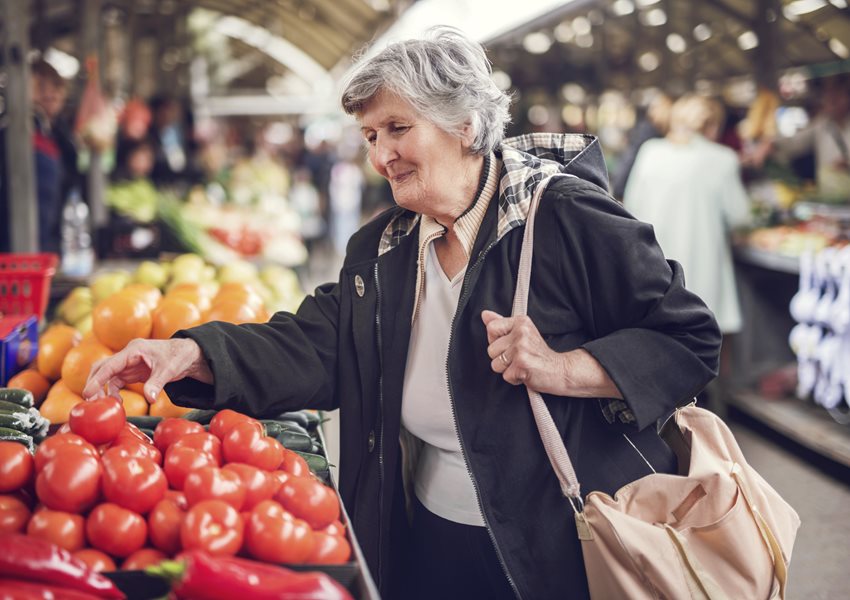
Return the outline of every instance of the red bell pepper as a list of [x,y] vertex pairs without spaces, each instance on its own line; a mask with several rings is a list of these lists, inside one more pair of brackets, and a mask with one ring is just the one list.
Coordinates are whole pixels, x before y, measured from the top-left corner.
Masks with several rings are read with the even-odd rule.
[[249,597],[254,600],[352,600],[351,595],[339,584],[323,572],[297,572],[279,566],[233,557],[214,557],[202,551],[191,551],[180,554],[180,561],[166,561],[146,570],[150,573],[179,579],[173,590],[178,599],[205,600],[230,600],[234,598]]
[[66,550],[43,540],[19,534],[1,534],[0,539],[0,578],[8,578],[45,584],[85,593],[93,597],[118,600],[125,599],[124,595],[111,580],[89,568],[84,562],[74,557]]
[[44,583],[14,579],[0,578],[0,600],[100,600],[99,596],[77,590]]

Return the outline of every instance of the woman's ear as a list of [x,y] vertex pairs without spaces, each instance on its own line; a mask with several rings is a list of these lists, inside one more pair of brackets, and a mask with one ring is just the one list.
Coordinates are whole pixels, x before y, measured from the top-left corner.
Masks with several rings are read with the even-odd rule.
[[472,145],[474,141],[475,135],[474,129],[471,122],[467,122],[462,128],[460,138],[465,149],[469,149]]

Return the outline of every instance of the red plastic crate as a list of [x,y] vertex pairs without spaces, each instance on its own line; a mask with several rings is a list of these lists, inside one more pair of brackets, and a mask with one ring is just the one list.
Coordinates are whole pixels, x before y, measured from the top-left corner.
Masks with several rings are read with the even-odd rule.
[[58,255],[50,253],[30,254],[0,253],[0,313],[11,315],[35,314],[41,320],[48,305],[51,278],[55,273],[58,262]]

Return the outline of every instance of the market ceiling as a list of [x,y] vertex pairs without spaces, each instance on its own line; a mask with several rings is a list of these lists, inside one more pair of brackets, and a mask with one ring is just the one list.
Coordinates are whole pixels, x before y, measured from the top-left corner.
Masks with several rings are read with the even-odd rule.
[[[214,11],[224,16],[238,17],[285,39],[311,58],[326,71],[331,69],[386,29],[414,0],[95,0],[100,2],[103,16],[118,10],[124,19],[136,18],[148,21],[156,19],[166,22],[197,8]],[[34,34],[55,37],[78,30],[85,0],[29,0],[33,14]]]
[[766,72],[780,73],[794,67],[812,67],[810,71],[815,77],[839,70],[850,70],[850,12],[847,0],[573,0],[547,14],[487,41],[494,66],[508,73],[515,89],[544,88],[555,90],[568,81],[580,82],[591,90],[618,89],[623,91],[657,86],[679,92],[706,82],[722,82],[738,76],[749,76],[757,79]]

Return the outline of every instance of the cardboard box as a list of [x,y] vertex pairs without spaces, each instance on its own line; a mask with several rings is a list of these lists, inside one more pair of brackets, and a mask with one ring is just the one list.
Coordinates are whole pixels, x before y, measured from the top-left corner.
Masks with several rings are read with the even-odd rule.
[[9,379],[15,374],[26,367],[36,357],[38,346],[38,323],[36,315],[9,315],[0,317],[0,386],[5,386]]

